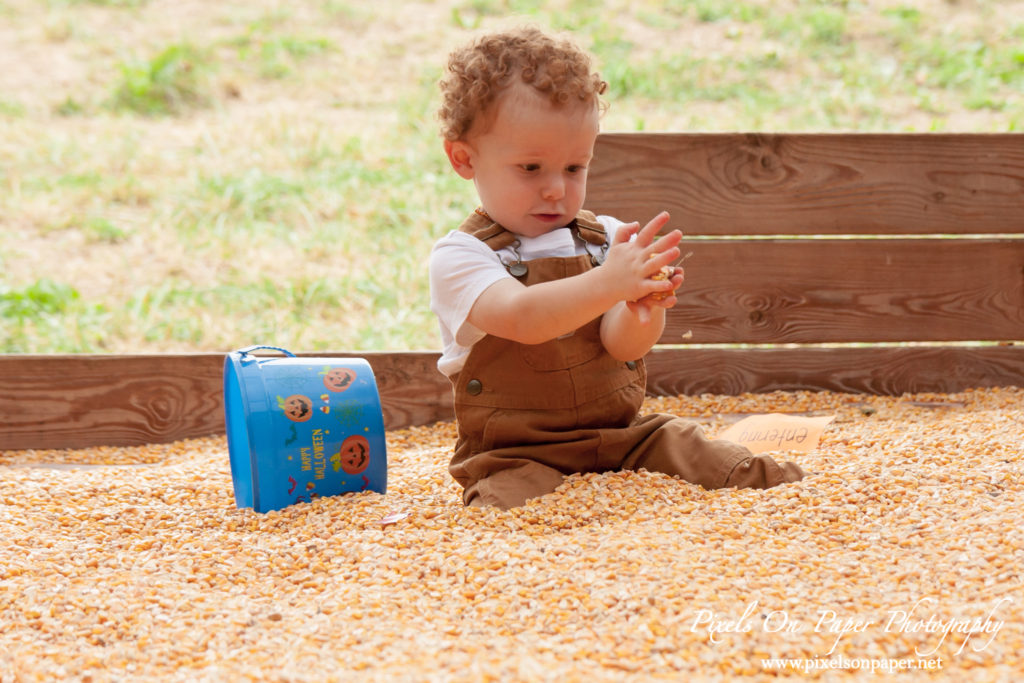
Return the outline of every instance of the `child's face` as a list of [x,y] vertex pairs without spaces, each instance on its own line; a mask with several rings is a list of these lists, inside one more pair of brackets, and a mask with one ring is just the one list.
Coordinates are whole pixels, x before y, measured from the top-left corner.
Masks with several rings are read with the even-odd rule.
[[587,173],[599,127],[597,106],[581,105],[558,108],[523,86],[503,95],[489,128],[478,134],[470,133],[465,140],[447,143],[445,147],[454,168],[464,178],[473,179],[483,208],[494,220],[511,231],[526,236],[537,236],[568,224],[582,206],[585,196]]

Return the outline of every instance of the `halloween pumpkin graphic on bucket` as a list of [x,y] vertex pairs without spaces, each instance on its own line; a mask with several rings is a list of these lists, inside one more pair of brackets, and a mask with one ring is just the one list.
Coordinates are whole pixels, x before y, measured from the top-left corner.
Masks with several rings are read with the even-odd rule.
[[356,373],[353,369],[346,367],[332,367],[328,366],[323,369],[320,374],[323,375],[323,382],[325,387],[332,392],[342,392],[346,390],[350,387],[357,377]]
[[369,464],[370,456],[370,445],[367,439],[361,435],[351,435],[342,442],[339,452],[331,458],[336,472],[339,468],[350,474],[358,474],[364,471]]
[[309,420],[312,416],[312,410],[313,402],[306,396],[298,394],[294,394],[286,398],[277,397],[278,407],[283,410],[286,417],[294,422],[304,422]]

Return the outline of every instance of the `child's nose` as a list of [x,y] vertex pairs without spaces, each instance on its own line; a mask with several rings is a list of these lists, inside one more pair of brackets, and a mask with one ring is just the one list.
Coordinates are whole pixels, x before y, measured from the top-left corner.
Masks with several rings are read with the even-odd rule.
[[562,198],[565,193],[565,182],[560,174],[555,174],[546,178],[542,190],[542,195],[545,200],[557,200]]

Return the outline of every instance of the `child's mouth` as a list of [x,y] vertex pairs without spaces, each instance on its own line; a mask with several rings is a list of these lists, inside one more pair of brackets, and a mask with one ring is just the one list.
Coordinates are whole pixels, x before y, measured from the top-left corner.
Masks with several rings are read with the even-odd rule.
[[533,216],[541,221],[546,222],[554,222],[560,219],[561,214],[557,213],[538,213]]

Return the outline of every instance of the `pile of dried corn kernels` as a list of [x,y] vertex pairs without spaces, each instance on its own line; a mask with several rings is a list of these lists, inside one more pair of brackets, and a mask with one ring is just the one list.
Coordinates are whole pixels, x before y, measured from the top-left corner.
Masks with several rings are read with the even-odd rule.
[[[815,473],[803,481],[769,490],[706,490],[665,476],[637,471],[572,477],[556,492],[516,510],[464,509],[446,467],[455,432],[449,423],[390,433],[388,495],[365,493],[317,500],[264,515],[234,508],[225,439],[210,438],[144,448],[0,452],[0,681],[109,680],[589,681],[813,678],[821,680],[873,679],[872,671],[897,671],[904,680],[1019,681],[1024,674],[1024,389],[1001,389],[896,398],[809,392],[651,399],[647,409],[693,417],[714,435],[743,414],[777,412],[836,415],[813,454],[781,454]],[[409,515],[388,524],[392,512]]]

